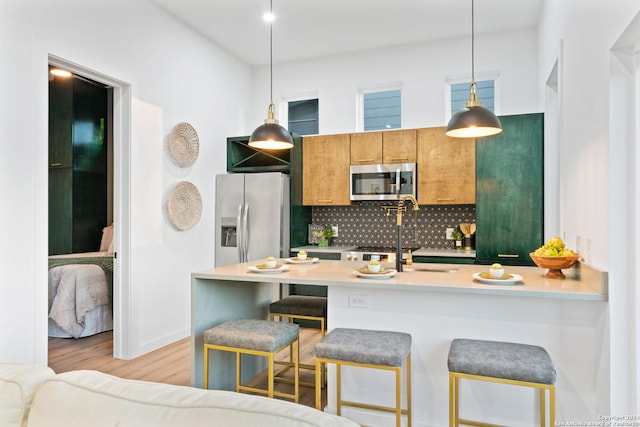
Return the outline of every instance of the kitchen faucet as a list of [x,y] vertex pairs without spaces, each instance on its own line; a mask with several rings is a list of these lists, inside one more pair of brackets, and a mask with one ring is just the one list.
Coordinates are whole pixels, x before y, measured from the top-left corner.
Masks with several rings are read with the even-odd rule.
[[420,209],[417,201],[414,196],[410,195],[404,195],[399,200],[396,208],[386,206],[385,208],[387,211],[387,215],[389,215],[390,210],[396,210],[397,237],[396,256],[396,269],[398,272],[402,272],[402,225],[403,213],[408,209],[405,205],[406,200],[412,203],[414,212]]

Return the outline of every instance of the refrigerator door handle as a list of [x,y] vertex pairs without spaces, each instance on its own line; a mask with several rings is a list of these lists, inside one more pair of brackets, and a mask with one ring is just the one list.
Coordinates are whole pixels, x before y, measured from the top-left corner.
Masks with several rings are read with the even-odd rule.
[[245,258],[243,262],[249,262],[249,252],[250,232],[248,222],[249,224],[249,205],[245,203],[244,207],[243,226],[243,236],[244,258]]
[[241,219],[243,214],[242,205],[238,205],[237,211],[236,222],[236,230],[237,230],[236,234],[237,242],[238,258],[240,263],[244,262],[244,241],[243,243],[244,235]]

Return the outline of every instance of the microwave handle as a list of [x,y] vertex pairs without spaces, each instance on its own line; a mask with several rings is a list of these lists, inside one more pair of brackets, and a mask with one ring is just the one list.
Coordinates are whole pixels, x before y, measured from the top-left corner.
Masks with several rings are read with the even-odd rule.
[[401,169],[399,168],[397,169],[396,170],[396,194],[399,198],[400,195],[401,189],[401,180],[400,182],[401,176]]

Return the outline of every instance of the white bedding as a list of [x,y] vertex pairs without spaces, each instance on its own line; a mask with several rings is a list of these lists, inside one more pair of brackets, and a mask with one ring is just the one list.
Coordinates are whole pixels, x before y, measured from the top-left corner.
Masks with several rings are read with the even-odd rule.
[[82,336],[86,325],[86,314],[100,306],[110,305],[109,296],[110,292],[104,270],[99,266],[91,264],[70,264],[50,268],[49,273],[49,317],[63,330],[75,338]]

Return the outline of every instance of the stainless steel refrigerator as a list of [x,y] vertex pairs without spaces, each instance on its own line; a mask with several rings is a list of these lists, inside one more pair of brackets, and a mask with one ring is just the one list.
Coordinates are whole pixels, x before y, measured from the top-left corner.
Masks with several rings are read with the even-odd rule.
[[270,256],[279,257],[288,257],[290,246],[290,184],[288,175],[277,172],[266,172],[264,173],[231,173],[216,175],[215,232],[215,266],[219,267],[241,262],[258,261]]

